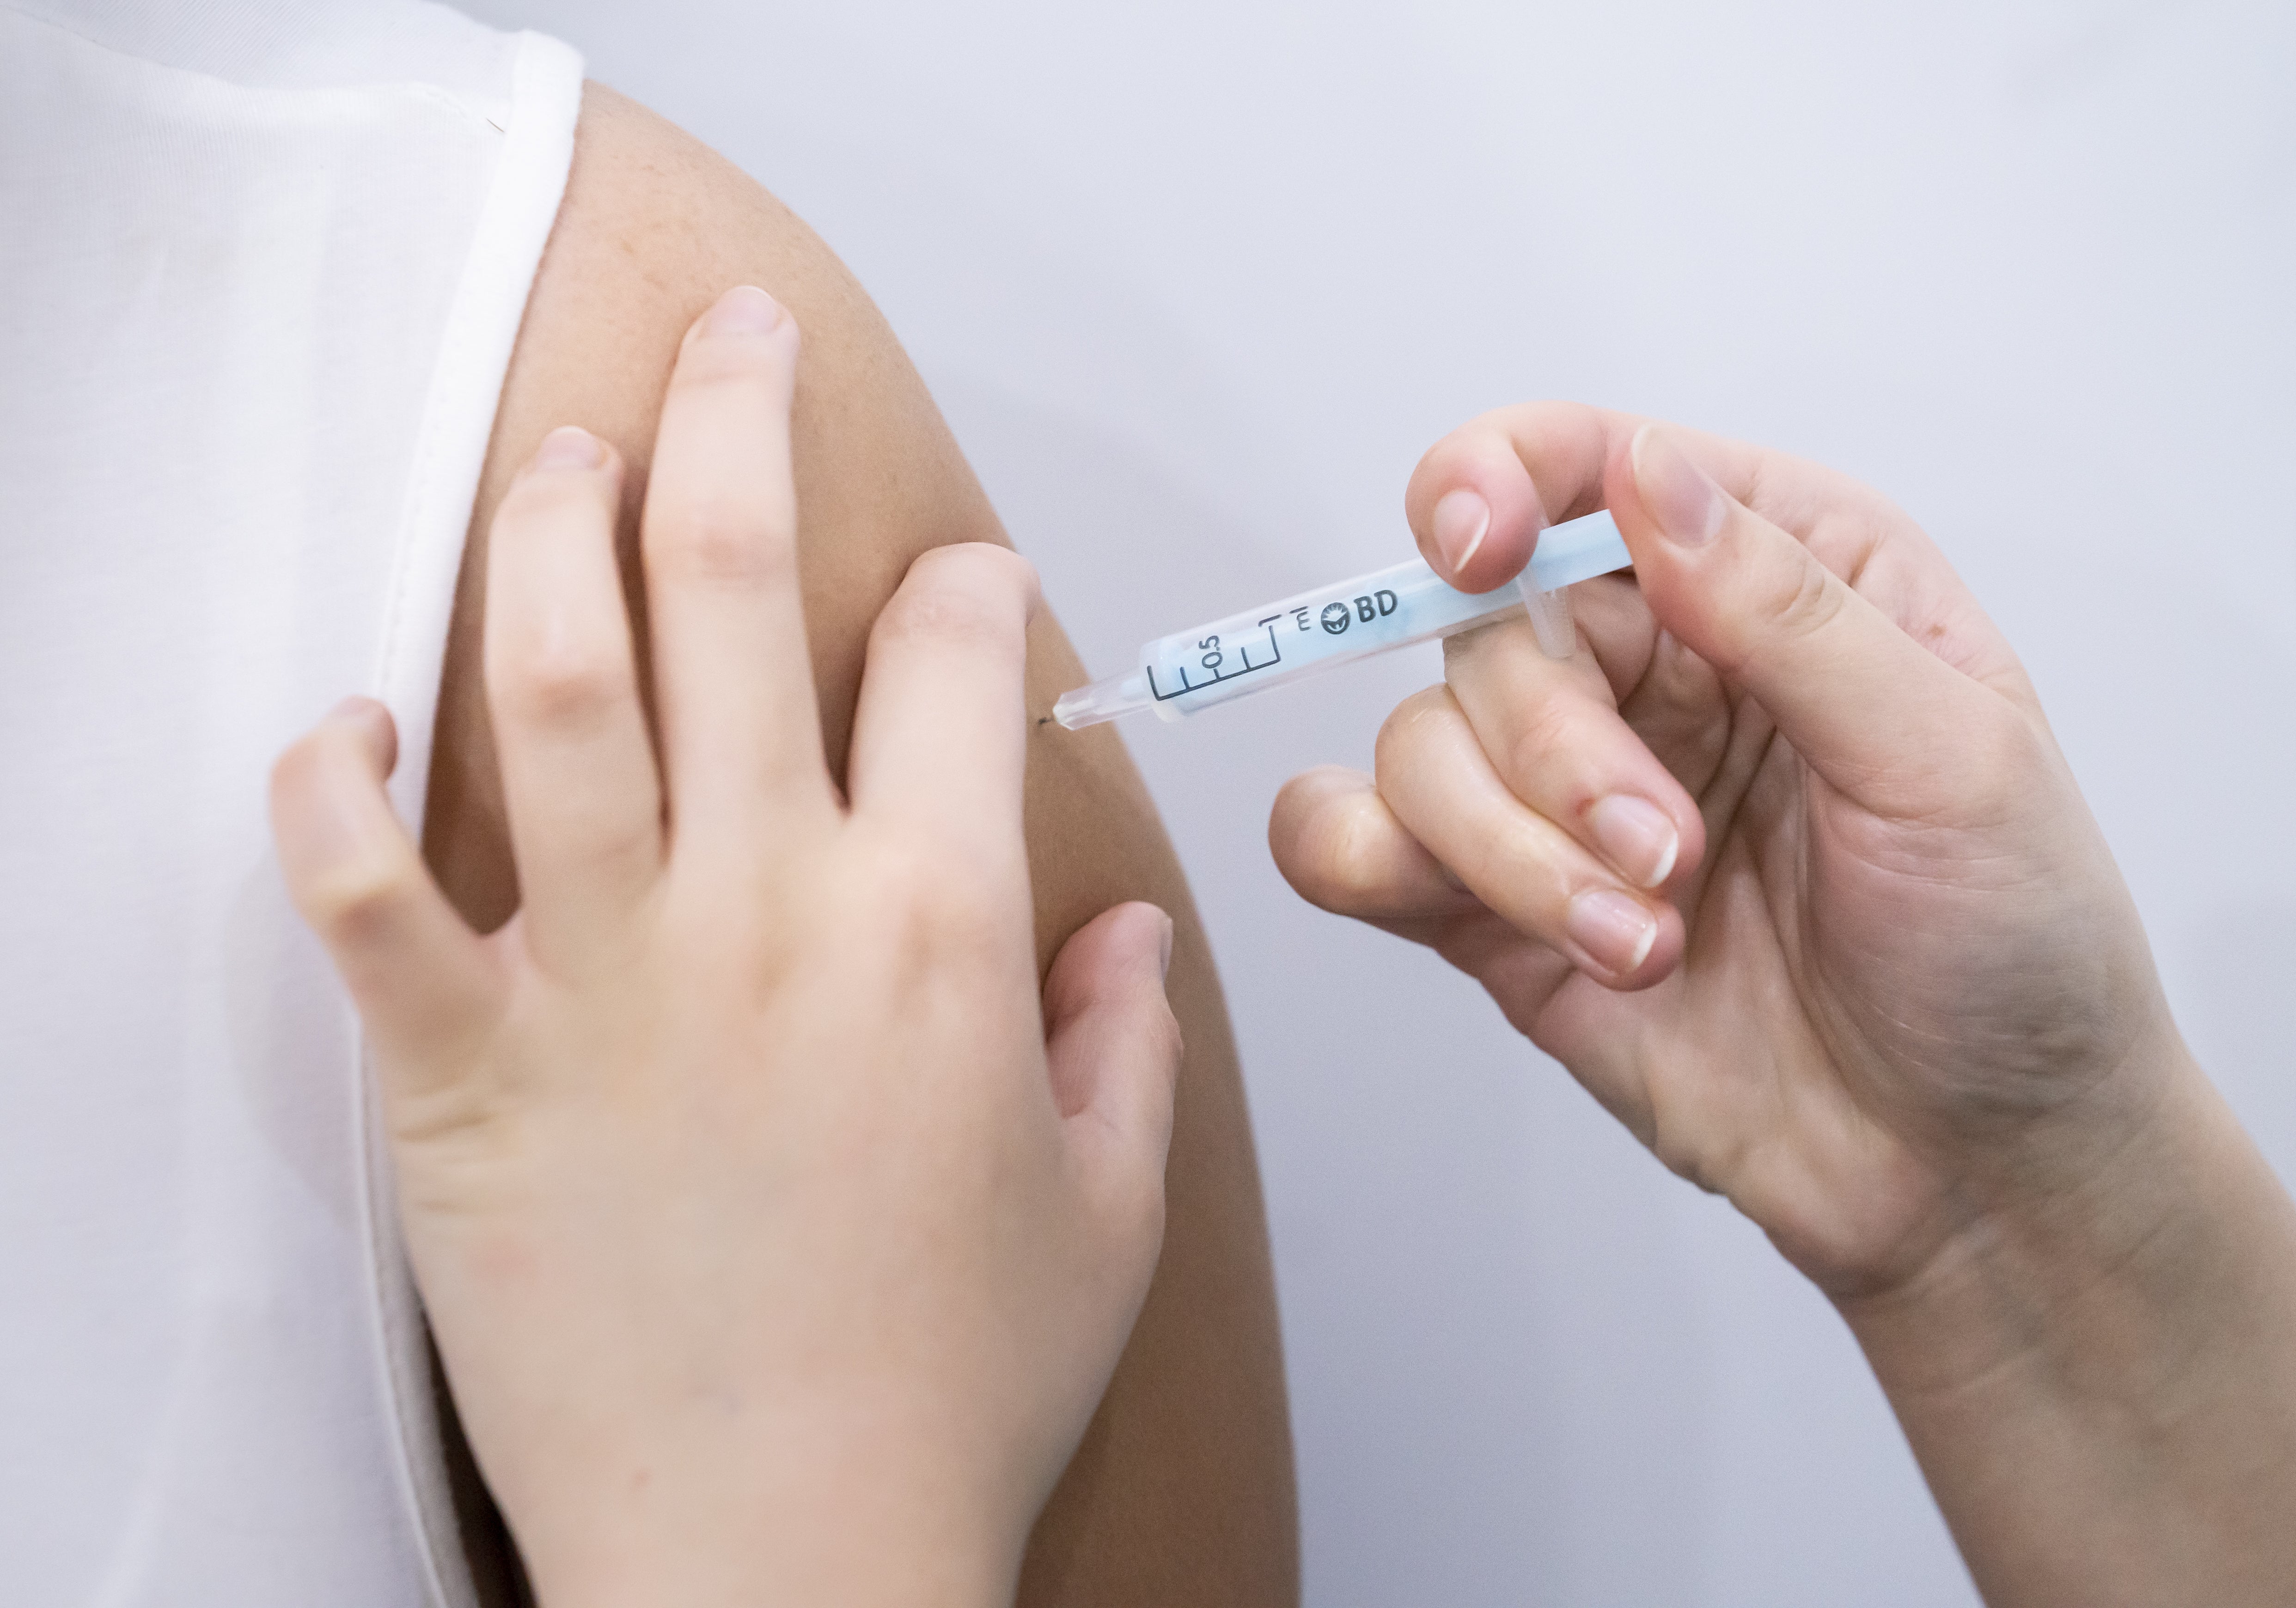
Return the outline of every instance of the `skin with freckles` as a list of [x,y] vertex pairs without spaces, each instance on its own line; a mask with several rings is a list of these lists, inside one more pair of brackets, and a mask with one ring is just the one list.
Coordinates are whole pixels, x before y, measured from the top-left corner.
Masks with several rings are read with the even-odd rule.
[[1993,1604],[2267,1603],[2296,1577],[2296,1210],[2181,1044],[2133,906],[2014,654],[1924,534],[1869,488],[1784,455],[1574,405],[1545,403],[1486,414],[1430,450],[1406,499],[1430,562],[1466,590],[1487,591],[1520,570],[1543,526],[1608,507],[1636,558],[1636,571],[1574,587],[1577,654],[1554,661],[1514,622],[1451,639],[1444,681],[1398,707],[1381,734],[1374,777],[1329,768],[1295,778],[1275,804],[1270,841],[1284,874],[1308,899],[1430,946],[1482,983],[1511,1023],[1560,1061],[1673,1170],[1730,1199],[1838,1304],[1888,1390],[1982,1589]]
[[1173,927],[1153,906],[1120,905],[1068,940],[1039,993],[1022,825],[1026,632],[1037,602],[1033,572],[1003,547],[951,545],[920,557],[872,630],[843,789],[824,761],[799,588],[788,422],[800,347],[794,320],[762,290],[734,290],[689,332],[668,390],[642,522],[654,721],[643,698],[613,546],[622,464],[604,442],[574,427],[551,433],[500,505],[488,552],[488,679],[523,901],[516,919],[482,939],[452,908],[385,800],[394,734],[381,706],[354,699],[280,760],[274,812],[288,886],[350,986],[371,1041],[410,1259],[477,1456],[548,1604],[1011,1604],[1029,1531],[1105,1389],[1156,1262],[1179,1038],[1162,990]]

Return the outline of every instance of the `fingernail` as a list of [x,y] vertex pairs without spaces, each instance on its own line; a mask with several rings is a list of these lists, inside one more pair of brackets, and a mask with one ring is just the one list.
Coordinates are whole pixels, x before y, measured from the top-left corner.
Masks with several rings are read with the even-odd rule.
[[1168,979],[1173,952],[1175,931],[1174,923],[1168,914],[1162,916],[1160,968],[1161,975]]
[[739,286],[725,293],[705,316],[701,325],[704,334],[764,333],[775,328],[785,316],[782,306],[766,291],[754,286]]
[[1674,867],[1679,850],[1679,835],[1670,817],[1655,805],[1632,795],[1613,794],[1601,799],[1588,813],[1588,825],[1598,845],[1616,867],[1642,888],[1654,888],[1663,883]]
[[593,469],[603,463],[603,444],[584,429],[570,425],[556,428],[546,436],[534,455],[532,466],[541,469]]
[[1564,924],[1568,936],[1598,963],[1620,977],[1633,973],[1647,957],[1658,934],[1658,921],[1643,905],[1623,893],[1607,888],[1585,890],[1571,898]]
[[1431,519],[1434,541],[1454,575],[1457,574],[1479,549],[1489,529],[1491,512],[1486,501],[1474,489],[1461,488],[1447,494],[1436,505]]
[[1669,540],[1683,546],[1700,546],[1711,540],[1720,529],[1726,513],[1726,502],[1713,480],[1666,438],[1655,426],[1645,425],[1636,434],[1630,451],[1637,490],[1646,509]]

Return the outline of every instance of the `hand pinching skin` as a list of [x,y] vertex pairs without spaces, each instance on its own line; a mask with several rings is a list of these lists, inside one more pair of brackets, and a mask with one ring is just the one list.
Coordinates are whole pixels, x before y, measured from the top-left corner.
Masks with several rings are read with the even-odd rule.
[[338,963],[370,1033],[414,1266],[477,1455],[549,1603],[1009,1601],[1024,1537],[1105,1386],[1157,1259],[1177,1032],[1161,991],[1170,923],[1145,904],[1111,909],[1070,940],[1039,994],[1021,821],[1023,630],[1037,600],[1029,567],[1001,547],[947,546],[921,557],[874,627],[842,798],[824,765],[799,593],[788,426],[799,332],[770,296],[732,291],[687,335],[664,405],[641,534],[656,722],[643,699],[612,545],[622,469],[604,444],[573,428],[551,435],[500,507],[490,547],[485,664],[524,904],[507,928],[480,938],[449,907],[383,797],[394,737],[379,705],[346,704],[281,759],[274,816],[291,890]]

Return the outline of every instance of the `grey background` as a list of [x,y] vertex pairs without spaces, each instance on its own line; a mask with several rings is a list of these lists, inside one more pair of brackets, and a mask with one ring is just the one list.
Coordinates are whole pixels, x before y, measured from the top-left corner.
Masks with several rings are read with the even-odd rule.
[[[2296,776],[2296,11],[2261,4],[1935,1],[1881,10],[1828,4],[1333,4],[1221,0],[1100,4],[851,0],[832,6],[480,1],[477,14],[570,39],[603,78],[695,131],[795,205],[856,268],[907,344],[1095,674],[1115,672],[1145,636],[1410,554],[1399,494],[1417,455],[1449,426],[1498,403],[1550,394],[1618,405],[1767,442],[1843,466],[1888,489],[1935,534],[2023,652],[2141,904],[2186,1031],[2287,1177],[2296,1166],[2296,854],[2284,821]],[[1888,1411],[1831,1310],[1726,1208],[1669,1177],[1439,962],[1296,902],[1267,860],[1265,808],[1283,776],[1329,759],[1363,765],[1384,710],[1439,670],[1428,650],[1173,726],[1128,731],[1198,887],[1227,979],[1255,1111],[1283,1302],[1313,1604],[1931,1604],[1974,1600]]]

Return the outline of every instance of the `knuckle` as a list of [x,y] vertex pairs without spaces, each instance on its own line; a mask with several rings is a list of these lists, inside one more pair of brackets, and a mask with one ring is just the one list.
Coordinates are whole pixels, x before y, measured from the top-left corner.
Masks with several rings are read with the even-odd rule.
[[343,721],[329,718],[294,740],[275,759],[270,776],[270,803],[275,820],[301,816],[314,808],[323,808],[329,792],[344,786],[377,785],[394,766],[395,733],[387,728],[381,734],[385,746],[380,754],[367,745],[360,734]]
[[1944,862],[1966,863],[1970,851],[1969,833],[2018,833],[2019,824],[2032,820],[2037,799],[2077,792],[2046,724],[2008,706],[1983,708],[1974,699],[1953,711],[1948,730],[1921,744],[1928,761],[1877,773],[1866,783],[1875,808],[1841,827],[1852,853],[1872,863],[1925,879],[1941,875]]
[[649,566],[677,578],[712,584],[753,587],[795,579],[795,544],[776,536],[791,526],[788,510],[766,498],[741,496],[726,490],[679,496],[665,507],[648,546]]
[[1954,758],[1974,795],[2001,800],[2007,814],[2030,807],[2038,778],[2055,767],[2054,745],[2036,724],[2014,710],[2003,705],[1985,718],[1967,721],[1961,726]]
[[409,857],[391,845],[364,849],[307,874],[297,894],[307,920],[331,948],[358,949],[381,938],[398,922],[414,873]]
[[1326,908],[1345,912],[1366,907],[1388,891],[1390,858],[1374,812],[1358,800],[1346,800],[1328,807],[1309,821],[1305,835],[1305,860],[1312,878],[1312,900]]
[[793,319],[784,318],[781,326],[762,340],[757,332],[741,332],[729,335],[701,330],[679,356],[674,382],[685,392],[703,392],[754,388],[791,373],[800,342]]
[[1767,634],[1794,639],[1806,639],[1820,633],[1839,616],[1848,596],[1844,587],[1820,562],[1798,550],[1787,562],[1768,566],[1758,582],[1751,612],[1762,623]]
[[512,539],[527,531],[553,529],[571,522],[596,519],[606,505],[602,481],[593,474],[540,473],[521,476],[504,495],[495,526]]
[[863,920],[894,937],[895,949],[921,969],[933,970],[1001,952],[996,941],[1003,935],[1003,902],[990,875],[961,857],[905,836],[889,834],[870,846],[867,882],[857,902]]
[[1685,1124],[1666,1120],[1669,1114],[1661,1105],[1650,1112],[1651,1130],[1646,1141],[1654,1157],[1671,1172],[1707,1194],[1720,1194],[1726,1193],[1729,1180],[1737,1174],[1739,1159],[1734,1148],[1720,1149],[1702,1135],[1686,1130]]
[[533,726],[561,727],[586,726],[619,701],[628,690],[629,671],[616,644],[586,639],[522,644],[505,652],[493,667],[498,701],[506,723]]
[[[1160,1007],[1153,1015],[1153,1029],[1158,1039],[1157,1047],[1163,1065],[1168,1068],[1173,1079],[1177,1082],[1177,1070],[1185,1057],[1186,1050],[1185,1033],[1167,996],[1160,1002]],[[1160,1193],[1160,1172],[1157,1177]]]
[[659,866],[661,857],[660,816],[655,809],[636,809],[582,799],[563,804],[569,833],[569,855],[596,871],[615,871]]
[[1447,687],[1439,684],[1422,690],[1399,703],[1382,724],[1374,745],[1374,773],[1382,779],[1399,769],[1410,768],[1432,722],[1450,718],[1456,707]]
[[931,870],[918,880],[918,923],[940,954],[978,957],[991,951],[1003,929],[1004,903],[988,876],[953,854],[922,857]]
[[963,577],[977,580],[980,585],[1015,593],[1035,590],[1037,583],[1034,566],[1015,551],[985,541],[947,544],[926,550],[912,562],[912,573],[933,577]]
[[1017,648],[1026,617],[1015,572],[955,548],[941,548],[922,555],[912,568],[911,581],[898,592],[881,614],[877,628],[891,638],[954,643],[976,647],[1008,644]]
[[1599,421],[1597,411],[1583,402],[1549,398],[1504,406],[1481,416],[1506,442],[1523,438],[1562,439],[1585,436]]
[[2038,771],[2053,767],[2056,754],[2054,745],[2036,720],[2004,704],[1992,718],[1977,723],[1981,755],[1990,774],[2006,780],[2022,781]]
[[919,555],[912,568],[929,577],[948,578],[979,588],[989,595],[1033,602],[1040,586],[1034,565],[1013,550],[987,542],[961,542],[934,547]]
[[277,757],[271,775],[271,792],[275,809],[285,807],[317,785],[321,770],[329,763],[329,747],[337,738],[324,726],[299,736]]
[[1532,699],[1505,712],[1510,726],[1499,758],[1501,773],[1520,794],[1523,782],[1553,778],[1558,765],[1575,766],[1575,758],[1583,752],[1587,736],[1581,712],[1568,697],[1558,694]]

